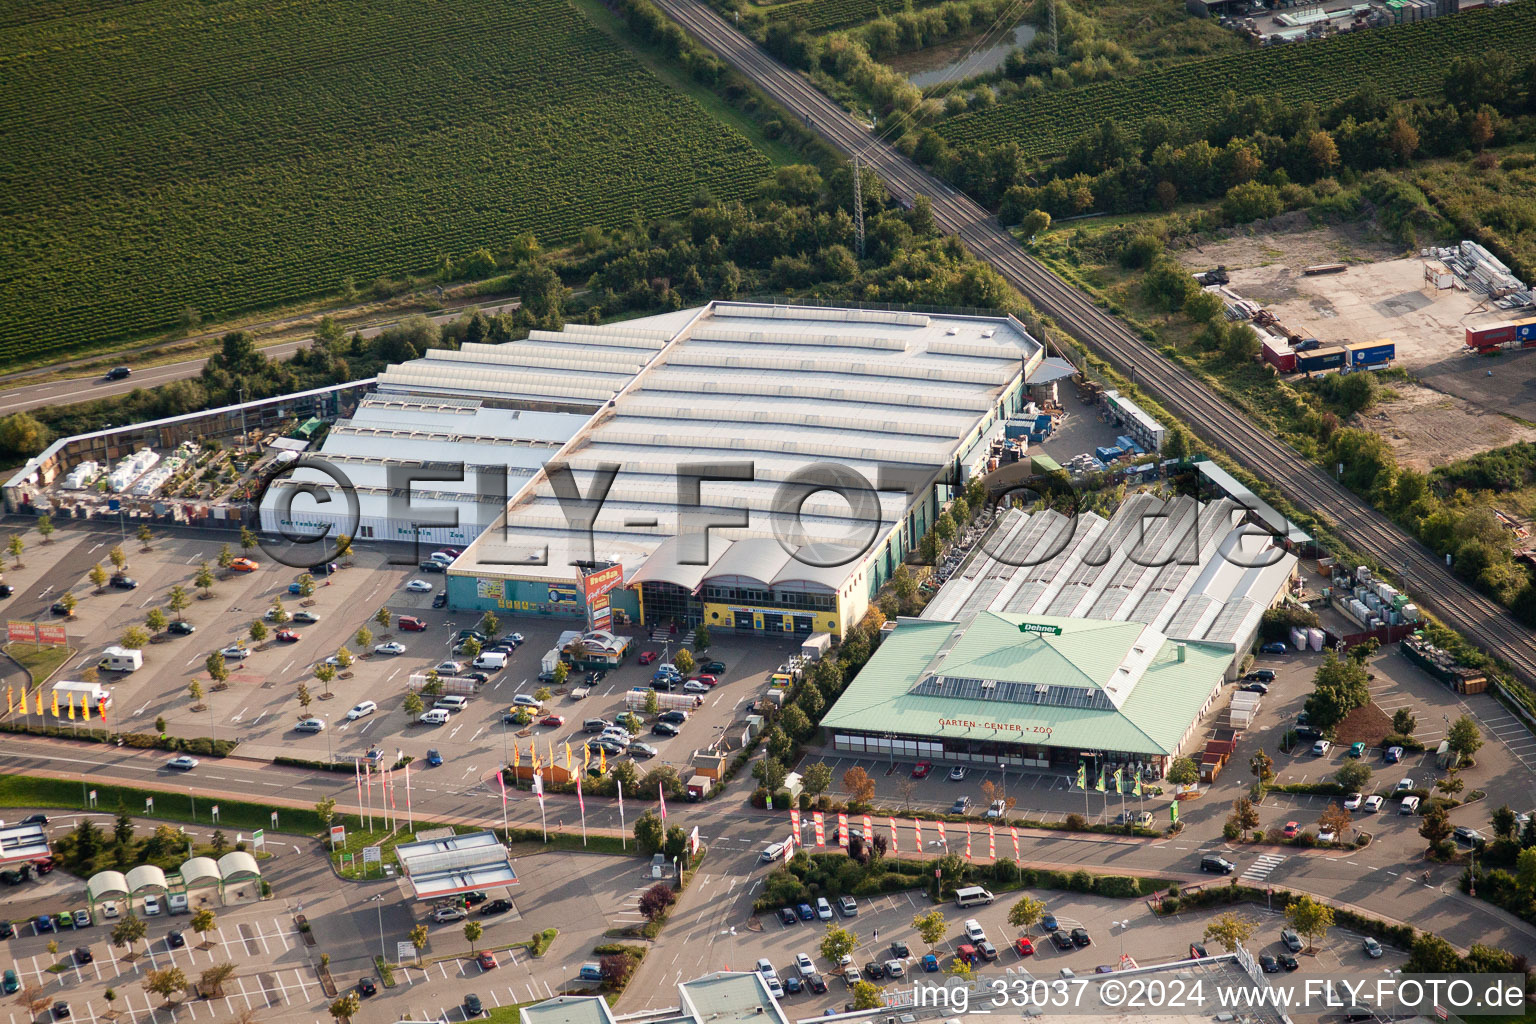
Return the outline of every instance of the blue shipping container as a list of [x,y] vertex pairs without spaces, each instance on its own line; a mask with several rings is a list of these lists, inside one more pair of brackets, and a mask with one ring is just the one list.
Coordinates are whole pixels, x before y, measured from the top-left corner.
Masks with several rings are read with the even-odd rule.
[[1395,344],[1391,343],[1370,347],[1349,350],[1352,364],[1357,366],[1366,365],[1389,361],[1395,358]]
[[1536,340],[1536,318],[1530,321],[1518,322],[1516,325],[1516,337],[1521,340]]
[[1297,369],[1304,371],[1313,371],[1325,369],[1336,369],[1341,367],[1345,364],[1346,351],[1341,347],[1332,347],[1298,354]]
[[1048,415],[1041,415],[1034,418],[1033,429],[1039,432],[1048,433],[1053,429],[1053,424],[1052,417]]
[[1123,454],[1122,450],[1118,447],[1106,446],[1095,448],[1095,454],[1097,458],[1105,462],[1111,461]]
[[1122,435],[1117,437],[1116,441],[1118,446],[1123,450],[1130,450],[1134,445],[1133,439],[1126,435]]
[[1005,439],[1012,440],[1028,435],[1030,432],[1030,426],[1026,421],[1008,421],[1005,425]]

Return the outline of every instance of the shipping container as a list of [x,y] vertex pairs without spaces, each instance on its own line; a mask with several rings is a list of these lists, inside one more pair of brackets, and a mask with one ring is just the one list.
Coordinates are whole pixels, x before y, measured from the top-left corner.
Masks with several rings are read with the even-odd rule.
[[1536,340],[1536,317],[1514,321],[1515,334],[1518,339],[1522,341]]
[[1465,346],[1471,348],[1491,348],[1516,339],[1516,329],[1514,324],[1505,322],[1476,328],[1472,327],[1465,328]]
[[1342,368],[1345,364],[1346,352],[1344,348],[1337,346],[1332,346],[1311,351],[1297,356],[1296,365],[1297,370],[1308,372]]
[[1395,358],[1395,343],[1385,340],[1353,344],[1345,347],[1349,354],[1349,361],[1352,366],[1362,366],[1388,362]]
[[1262,352],[1264,361],[1274,366],[1282,372],[1287,373],[1294,372],[1296,368],[1297,356],[1296,352],[1287,345],[1265,339],[1263,343]]

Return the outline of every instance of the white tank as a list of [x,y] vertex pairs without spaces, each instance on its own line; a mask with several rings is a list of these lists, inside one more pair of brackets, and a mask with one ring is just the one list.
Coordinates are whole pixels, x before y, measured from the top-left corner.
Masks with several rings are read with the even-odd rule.
[[1323,630],[1319,628],[1310,628],[1309,633],[1310,645],[1313,652],[1321,652],[1325,636]]

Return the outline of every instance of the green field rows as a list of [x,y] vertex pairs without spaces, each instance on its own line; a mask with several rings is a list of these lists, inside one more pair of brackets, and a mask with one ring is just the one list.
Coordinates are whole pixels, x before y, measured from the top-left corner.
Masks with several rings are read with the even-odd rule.
[[1514,4],[1496,9],[1474,11],[1413,24],[1348,34],[1327,41],[1300,43],[1204,59],[1158,68],[1125,78],[1013,100],[941,123],[935,130],[952,145],[993,145],[1013,140],[1032,158],[1055,156],[1104,119],[1112,119],[1133,133],[1146,118],[1157,116],[1198,127],[1214,115],[1224,91],[1292,99],[1326,105],[1372,83],[1391,96],[1437,95],[1443,72],[1453,57],[1501,50],[1522,61],[1536,57],[1536,16],[1525,6]]
[[[856,24],[904,11],[908,5],[902,0],[793,0],[767,8],[765,13],[771,23],[800,20],[808,31],[820,32]],[[912,6],[917,9],[943,0],[917,0]]]
[[743,137],[655,78],[563,0],[326,0],[107,0],[45,0],[6,7],[0,44],[0,361],[174,326],[189,305],[208,318],[334,290],[349,275],[363,288],[378,276],[426,271],[445,254],[462,258],[482,246],[495,251],[530,230],[545,244],[570,240],[588,225],[612,226],[685,209],[700,187],[723,199],[745,194],[767,173],[768,163]]

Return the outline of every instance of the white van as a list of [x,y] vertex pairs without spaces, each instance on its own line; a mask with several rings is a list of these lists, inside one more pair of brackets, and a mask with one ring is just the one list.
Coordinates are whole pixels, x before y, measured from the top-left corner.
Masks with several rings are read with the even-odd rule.
[[989,905],[995,901],[994,895],[982,887],[975,886],[957,889],[955,895],[955,902],[958,907],[965,908],[978,905]]
[[463,696],[455,695],[440,696],[434,703],[433,709],[454,712],[461,711],[467,706],[468,698]]
[[182,893],[171,893],[167,895],[167,909],[170,914],[179,914],[188,912],[188,898],[186,894]]
[[472,664],[474,668],[500,672],[505,667],[507,660],[507,654],[500,652],[484,652],[475,658]]
[[964,923],[964,931],[968,941],[972,943],[978,943],[986,940],[986,935],[984,930],[977,919],[967,919]]
[[98,663],[98,670],[129,673],[141,668],[143,663],[141,650],[113,646],[105,649],[104,655]]

